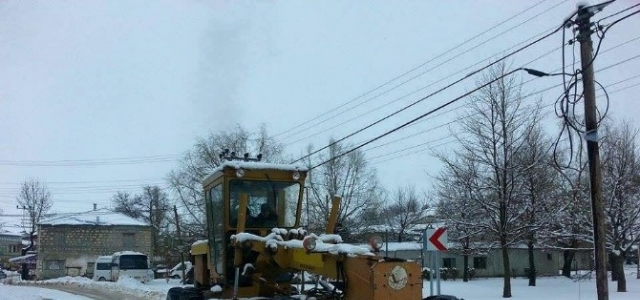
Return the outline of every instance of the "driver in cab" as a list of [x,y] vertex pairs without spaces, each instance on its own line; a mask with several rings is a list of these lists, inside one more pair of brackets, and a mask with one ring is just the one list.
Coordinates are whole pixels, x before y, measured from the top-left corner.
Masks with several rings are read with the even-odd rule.
[[277,221],[278,217],[277,215],[271,206],[267,203],[263,203],[260,208],[260,212],[258,216],[255,218],[255,222],[258,228],[259,227],[267,227],[272,228],[277,226]]

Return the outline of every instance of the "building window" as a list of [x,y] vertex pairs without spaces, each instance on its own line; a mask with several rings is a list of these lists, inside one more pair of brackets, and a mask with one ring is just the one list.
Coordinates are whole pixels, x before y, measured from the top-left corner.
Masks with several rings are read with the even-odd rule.
[[19,252],[18,250],[18,246],[16,245],[10,245],[9,247],[8,245],[9,251],[7,252],[11,253],[15,253]]
[[487,257],[474,257],[473,261],[473,265],[475,269],[486,269],[487,267]]
[[443,258],[443,267],[446,268],[456,268],[456,262],[455,258]]
[[65,261],[63,260],[46,260],[44,264],[45,269],[52,270],[63,270],[65,266]]
[[53,235],[53,245],[56,246],[60,247],[65,246],[66,241],[65,240],[65,233],[61,232],[55,232],[51,235]]
[[124,250],[132,250],[135,246],[135,233],[123,233],[123,246]]
[[551,253],[547,253],[546,256],[547,256],[547,260],[552,260],[552,254]]

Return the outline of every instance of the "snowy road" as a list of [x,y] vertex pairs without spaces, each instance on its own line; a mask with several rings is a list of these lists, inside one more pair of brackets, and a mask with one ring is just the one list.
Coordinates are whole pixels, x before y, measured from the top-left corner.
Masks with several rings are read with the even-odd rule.
[[107,300],[120,300],[124,299],[131,300],[147,300],[150,298],[143,297],[139,297],[128,294],[121,293],[116,291],[92,289],[84,287],[72,286],[53,286],[47,286],[46,288],[60,291],[84,297],[86,297],[81,299]]
[[20,286],[6,285],[0,284],[0,300],[13,300],[17,299],[24,300],[90,300],[96,298],[89,298],[68,293],[59,291],[42,288],[38,287]]

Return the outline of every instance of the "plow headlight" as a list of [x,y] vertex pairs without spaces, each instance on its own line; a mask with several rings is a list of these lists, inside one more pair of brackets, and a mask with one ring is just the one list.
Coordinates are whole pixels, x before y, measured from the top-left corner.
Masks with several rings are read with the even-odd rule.
[[236,171],[236,176],[239,178],[243,177],[245,174],[244,170],[240,168],[239,167]]
[[303,241],[303,246],[305,250],[309,251],[313,251],[316,247],[316,238],[312,237],[305,237]]
[[297,170],[295,171],[294,172],[292,176],[293,180],[299,180],[300,178],[300,174]]

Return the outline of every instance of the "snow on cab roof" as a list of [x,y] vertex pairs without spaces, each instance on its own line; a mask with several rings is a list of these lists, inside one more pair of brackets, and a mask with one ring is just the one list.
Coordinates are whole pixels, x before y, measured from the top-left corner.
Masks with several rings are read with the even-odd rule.
[[114,253],[113,256],[126,255],[146,255],[142,253],[133,251],[119,251]]
[[62,216],[53,217],[42,221],[38,224],[43,225],[89,225],[110,226],[117,225],[140,226],[149,226],[145,223],[120,213],[114,212],[103,208],[75,214],[66,214]]
[[250,161],[225,161],[216,168],[208,175],[203,178],[203,181],[206,181],[212,177],[218,172],[220,172],[227,167],[231,167],[236,169],[240,168],[249,170],[256,169],[278,170],[285,171],[307,171],[307,167],[303,165],[299,164],[283,164],[262,162]]

